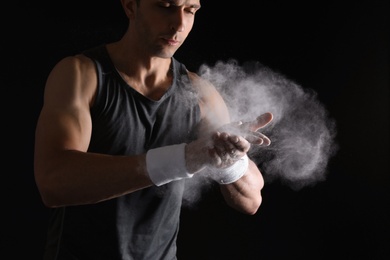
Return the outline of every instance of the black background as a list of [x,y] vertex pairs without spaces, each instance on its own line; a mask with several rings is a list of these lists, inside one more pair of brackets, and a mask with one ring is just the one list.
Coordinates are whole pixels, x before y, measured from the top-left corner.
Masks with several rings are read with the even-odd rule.
[[[255,1],[233,2],[204,0],[197,16],[194,30],[175,56],[194,71],[203,63],[213,64],[219,60],[236,59],[241,62],[254,60],[282,73],[302,86],[315,90],[337,125],[339,151],[330,161],[326,180],[314,186],[295,191],[277,182],[267,183],[263,191],[263,203],[259,211],[253,216],[242,215],[224,206],[217,195],[205,198],[196,209],[184,210],[178,245],[178,259],[351,259],[390,259],[389,140],[389,53],[388,1]],[[116,40],[126,28],[126,20],[118,0],[98,1],[52,1],[46,4],[34,1],[20,1],[2,10],[2,68],[1,72],[3,117],[3,167],[2,174],[3,192],[2,251],[7,259],[41,259],[45,239],[48,211],[41,202],[33,179],[33,154],[35,123],[42,104],[43,87],[49,71],[60,58],[100,43]]]

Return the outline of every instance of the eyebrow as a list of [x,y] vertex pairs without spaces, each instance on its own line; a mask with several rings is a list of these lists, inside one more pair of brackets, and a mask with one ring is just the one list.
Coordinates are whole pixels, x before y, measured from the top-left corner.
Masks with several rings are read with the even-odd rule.
[[[201,7],[201,5],[199,4],[192,4],[187,7],[198,9],[202,8]],[[176,6],[176,4],[174,0],[167,0],[165,1],[171,4]]]

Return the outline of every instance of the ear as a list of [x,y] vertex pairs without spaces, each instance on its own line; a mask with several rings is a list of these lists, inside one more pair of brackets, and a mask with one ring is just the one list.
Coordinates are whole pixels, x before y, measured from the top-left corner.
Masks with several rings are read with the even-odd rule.
[[121,3],[124,11],[126,15],[129,19],[134,18],[136,9],[137,9],[137,4],[135,0],[121,0]]

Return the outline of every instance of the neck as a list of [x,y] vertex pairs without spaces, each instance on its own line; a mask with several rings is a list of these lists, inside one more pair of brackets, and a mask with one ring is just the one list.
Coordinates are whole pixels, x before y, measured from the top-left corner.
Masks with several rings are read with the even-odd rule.
[[141,58],[139,54],[133,53],[132,51],[128,51],[129,47],[123,48],[122,49],[118,43],[107,44],[107,50],[114,65],[125,82],[131,87],[143,95],[154,100],[160,99],[165,92],[172,84],[173,74],[171,68],[172,59],[162,58],[157,57]]

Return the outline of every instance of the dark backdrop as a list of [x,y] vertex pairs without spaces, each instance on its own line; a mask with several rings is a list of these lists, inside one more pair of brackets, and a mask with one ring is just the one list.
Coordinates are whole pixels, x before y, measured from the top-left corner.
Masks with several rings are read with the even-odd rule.
[[[194,71],[203,63],[213,64],[219,60],[236,59],[241,62],[256,60],[282,73],[304,87],[313,89],[337,123],[337,139],[340,149],[330,161],[326,180],[314,186],[295,191],[278,182],[267,183],[263,191],[263,203],[257,215],[246,216],[225,207],[218,196],[206,197],[196,209],[184,210],[178,244],[179,259],[335,259],[390,259],[389,201],[389,108],[388,1],[328,1],[324,2],[288,1],[257,1],[235,2],[204,0],[192,33],[176,56]],[[42,102],[43,87],[50,69],[61,58],[96,44],[118,39],[127,24],[118,1],[99,1],[53,1],[49,4],[33,1],[21,1],[3,9],[2,35],[1,42],[2,47],[3,139],[6,146],[3,151],[3,214],[1,244],[6,259],[41,259],[44,244],[48,212],[41,202],[33,178],[33,153],[35,124]]]

